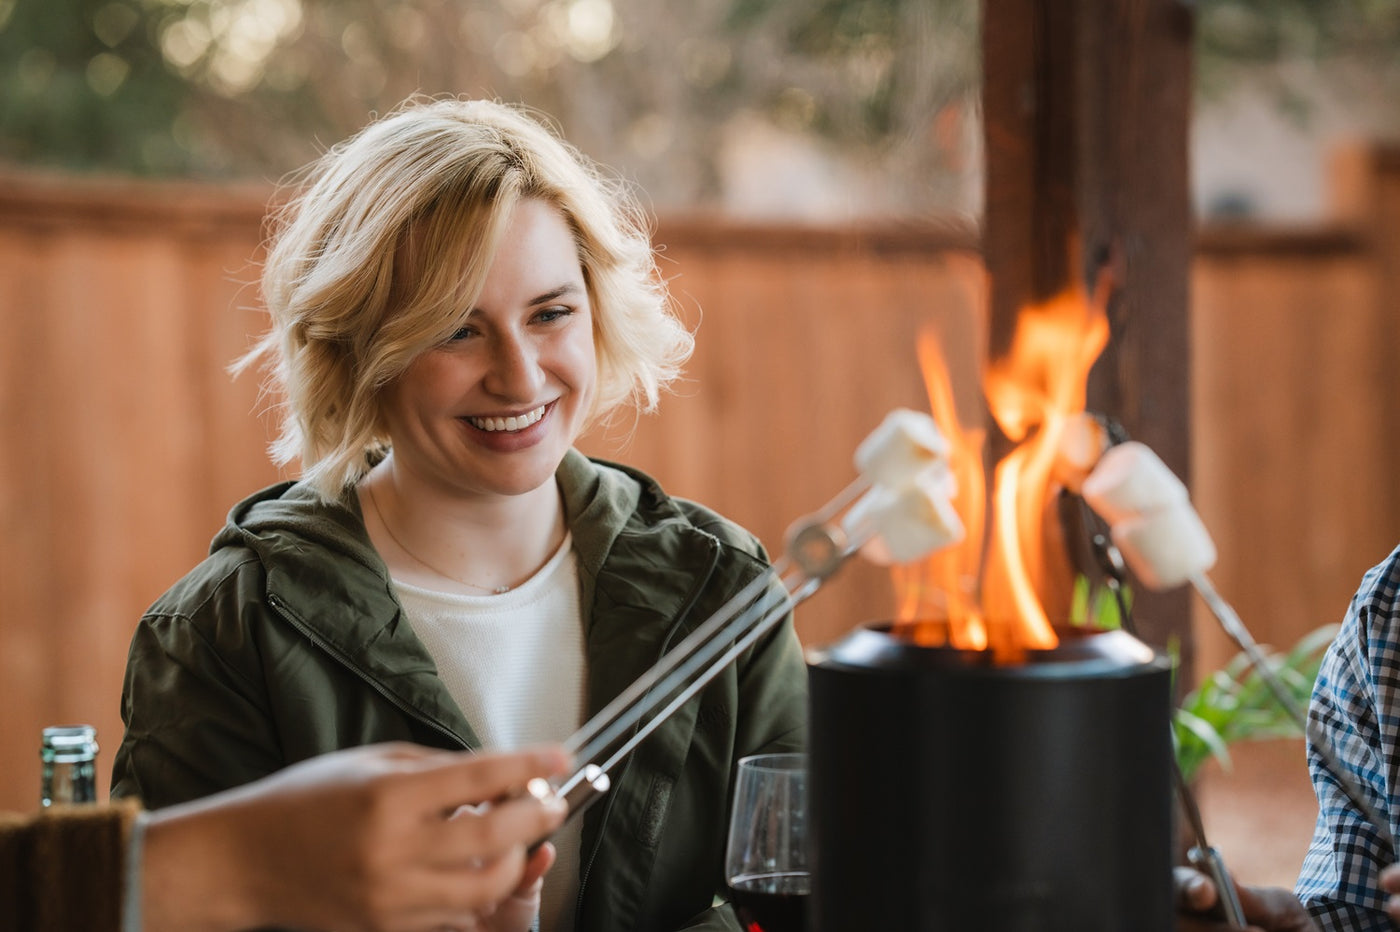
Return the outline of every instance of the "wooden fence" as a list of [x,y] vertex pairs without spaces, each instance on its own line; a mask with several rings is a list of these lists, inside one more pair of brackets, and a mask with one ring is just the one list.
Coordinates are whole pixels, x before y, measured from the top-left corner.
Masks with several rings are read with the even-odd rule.
[[[13,176],[0,178],[0,701],[0,808],[31,809],[36,802],[38,733],[43,724],[87,720],[99,728],[103,787],[121,730],[117,704],[128,639],[141,610],[202,555],[232,502],[278,476],[264,455],[272,426],[254,378],[231,379],[224,368],[264,325],[253,283],[266,191],[121,184]],[[961,399],[976,403],[983,275],[970,233],[933,224],[851,230],[737,227],[719,222],[675,220],[658,230],[673,291],[699,339],[687,380],[656,415],[616,425],[586,438],[584,449],[650,470],[673,492],[706,501],[748,526],[775,550],[789,521],[825,502],[851,479],[854,445],[895,405],[927,407],[913,345],[924,328],[937,328]],[[1193,438],[1196,499],[1223,552],[1216,580],[1260,638],[1281,643],[1340,614],[1362,570],[1386,554],[1400,527],[1400,502],[1391,482],[1395,340],[1388,327],[1395,288],[1382,269],[1400,232],[1400,186],[1396,160],[1378,157],[1360,162],[1374,210],[1332,233],[1266,236],[1245,231],[1204,236],[1195,269]],[[799,610],[799,632],[808,645],[828,642],[856,624],[887,616],[892,600],[884,573],[857,561]],[[1201,624],[1198,657],[1213,666],[1229,653]]]
[[[1339,621],[1363,573],[1400,543],[1400,486],[1394,479],[1400,440],[1400,150],[1368,147],[1338,157],[1338,220],[1333,226],[1309,230],[1215,229],[1200,235],[1193,269],[1192,372],[1193,496],[1221,551],[1214,579],[1259,640],[1285,648],[1314,627]],[[1198,611],[1195,618],[1197,670],[1216,669],[1236,653],[1217,627]]]

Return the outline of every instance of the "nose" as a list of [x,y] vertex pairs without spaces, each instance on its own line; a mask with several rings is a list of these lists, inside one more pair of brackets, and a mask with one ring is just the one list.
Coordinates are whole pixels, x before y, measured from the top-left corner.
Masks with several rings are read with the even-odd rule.
[[492,342],[490,363],[484,382],[485,389],[492,394],[509,401],[527,402],[536,400],[545,382],[545,374],[540,365],[538,349],[525,334],[509,330],[496,333]]

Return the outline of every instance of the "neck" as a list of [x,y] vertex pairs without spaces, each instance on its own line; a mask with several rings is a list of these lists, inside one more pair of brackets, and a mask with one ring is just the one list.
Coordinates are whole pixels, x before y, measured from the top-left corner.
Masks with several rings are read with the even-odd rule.
[[467,497],[438,490],[396,468],[391,455],[362,480],[359,488],[361,508],[370,538],[396,577],[430,588],[449,588],[478,594],[516,586],[528,579],[555,553],[566,533],[564,514],[556,484],[552,481],[520,495]]

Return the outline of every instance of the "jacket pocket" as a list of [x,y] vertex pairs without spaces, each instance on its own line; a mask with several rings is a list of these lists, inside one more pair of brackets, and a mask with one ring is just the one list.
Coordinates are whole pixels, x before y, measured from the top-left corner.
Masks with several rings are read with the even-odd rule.
[[652,782],[645,806],[642,812],[637,833],[638,841],[648,848],[654,848],[659,841],[664,826],[674,784],[674,779],[667,775],[657,775]]

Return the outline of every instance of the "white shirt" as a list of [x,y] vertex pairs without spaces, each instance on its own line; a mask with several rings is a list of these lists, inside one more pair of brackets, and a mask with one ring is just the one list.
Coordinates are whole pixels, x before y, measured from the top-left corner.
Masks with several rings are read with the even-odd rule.
[[[568,534],[559,549],[533,577],[507,593],[477,596],[441,592],[394,580],[393,584],[412,630],[424,642],[438,669],[439,675],[487,750],[508,750],[543,742],[561,742],[580,727],[585,706],[585,659],[576,562]],[[551,839],[559,855],[545,878],[539,927],[546,932],[571,932],[578,884],[581,820],[571,820]]]

